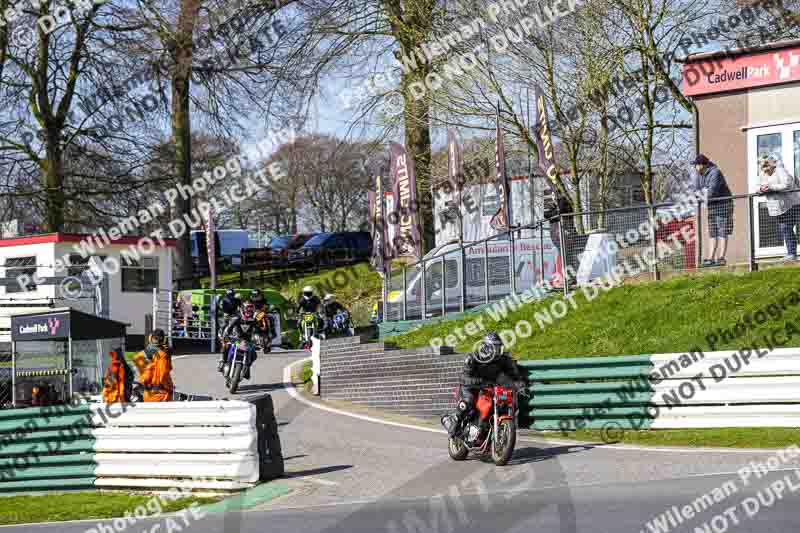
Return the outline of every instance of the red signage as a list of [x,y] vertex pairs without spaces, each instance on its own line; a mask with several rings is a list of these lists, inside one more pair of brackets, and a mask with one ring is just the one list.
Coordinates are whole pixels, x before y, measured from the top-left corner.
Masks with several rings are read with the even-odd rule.
[[800,80],[800,46],[731,57],[712,58],[686,63],[683,68],[683,94],[690,96],[738,90],[747,88],[779,84]]

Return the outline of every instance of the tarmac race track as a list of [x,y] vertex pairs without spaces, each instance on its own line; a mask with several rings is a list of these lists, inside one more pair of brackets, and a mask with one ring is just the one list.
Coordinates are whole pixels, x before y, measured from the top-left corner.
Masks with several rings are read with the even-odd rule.
[[[766,463],[774,452],[667,449],[649,450],[597,445],[550,443],[520,437],[511,465],[501,468],[475,459],[458,463],[450,460],[443,433],[385,425],[318,409],[291,397],[283,383],[284,368],[307,355],[296,351],[258,356],[251,381],[243,384],[240,397],[270,391],[275,401],[288,478],[272,482],[290,486],[293,492],[246,511],[210,514],[198,521],[176,522],[181,529],[162,527],[152,532],[187,531],[202,533],[271,533],[326,532],[449,533],[458,531],[599,533],[650,532],[787,532],[800,530],[800,457],[780,462],[780,469],[743,481],[737,471],[751,462]],[[215,372],[215,355],[179,357],[174,361],[176,384],[181,391],[226,396],[221,376]],[[96,532],[97,521],[77,523],[2,528],[21,531]],[[141,521],[127,531],[149,532],[156,521]]]

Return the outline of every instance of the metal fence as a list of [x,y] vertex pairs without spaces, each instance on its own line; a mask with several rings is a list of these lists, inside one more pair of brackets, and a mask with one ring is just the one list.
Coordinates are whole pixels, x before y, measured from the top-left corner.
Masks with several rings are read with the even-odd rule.
[[778,193],[741,195],[676,204],[672,203],[567,214],[499,233],[483,240],[461,245],[454,243],[440,247],[437,254],[416,263],[392,265],[384,278],[384,321],[425,319],[460,312],[536,288],[568,292],[581,285],[600,279],[659,279],[665,275],[710,267],[758,269],[759,264],[797,261],[797,227],[800,222],[800,189]]
[[153,288],[153,329],[164,329],[171,347],[175,338],[181,338],[208,341],[213,352],[217,328],[216,311],[217,295],[208,290],[192,290],[174,291]]

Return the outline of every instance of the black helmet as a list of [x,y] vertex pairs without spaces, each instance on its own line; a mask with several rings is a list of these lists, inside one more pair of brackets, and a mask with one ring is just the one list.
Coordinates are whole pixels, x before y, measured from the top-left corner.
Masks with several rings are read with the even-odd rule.
[[262,293],[260,289],[257,288],[251,291],[251,298],[254,299],[258,298],[262,296]]
[[151,342],[159,345],[163,345],[166,341],[166,337],[165,333],[163,329],[158,328],[152,331],[150,338]]
[[504,346],[500,336],[495,332],[489,332],[483,339],[475,353],[476,359],[481,363],[487,364],[490,363],[502,355]]
[[225,296],[227,297],[234,298],[235,296],[235,290],[230,288],[225,291]]

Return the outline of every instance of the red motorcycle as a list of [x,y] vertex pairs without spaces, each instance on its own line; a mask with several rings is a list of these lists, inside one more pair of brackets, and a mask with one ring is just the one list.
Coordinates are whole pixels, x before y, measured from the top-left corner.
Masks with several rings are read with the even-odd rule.
[[463,418],[454,436],[449,438],[449,454],[452,459],[458,461],[466,459],[470,452],[485,456],[490,453],[495,465],[503,466],[511,459],[515,447],[516,435],[517,391],[512,388],[495,385],[482,388],[472,411]]

